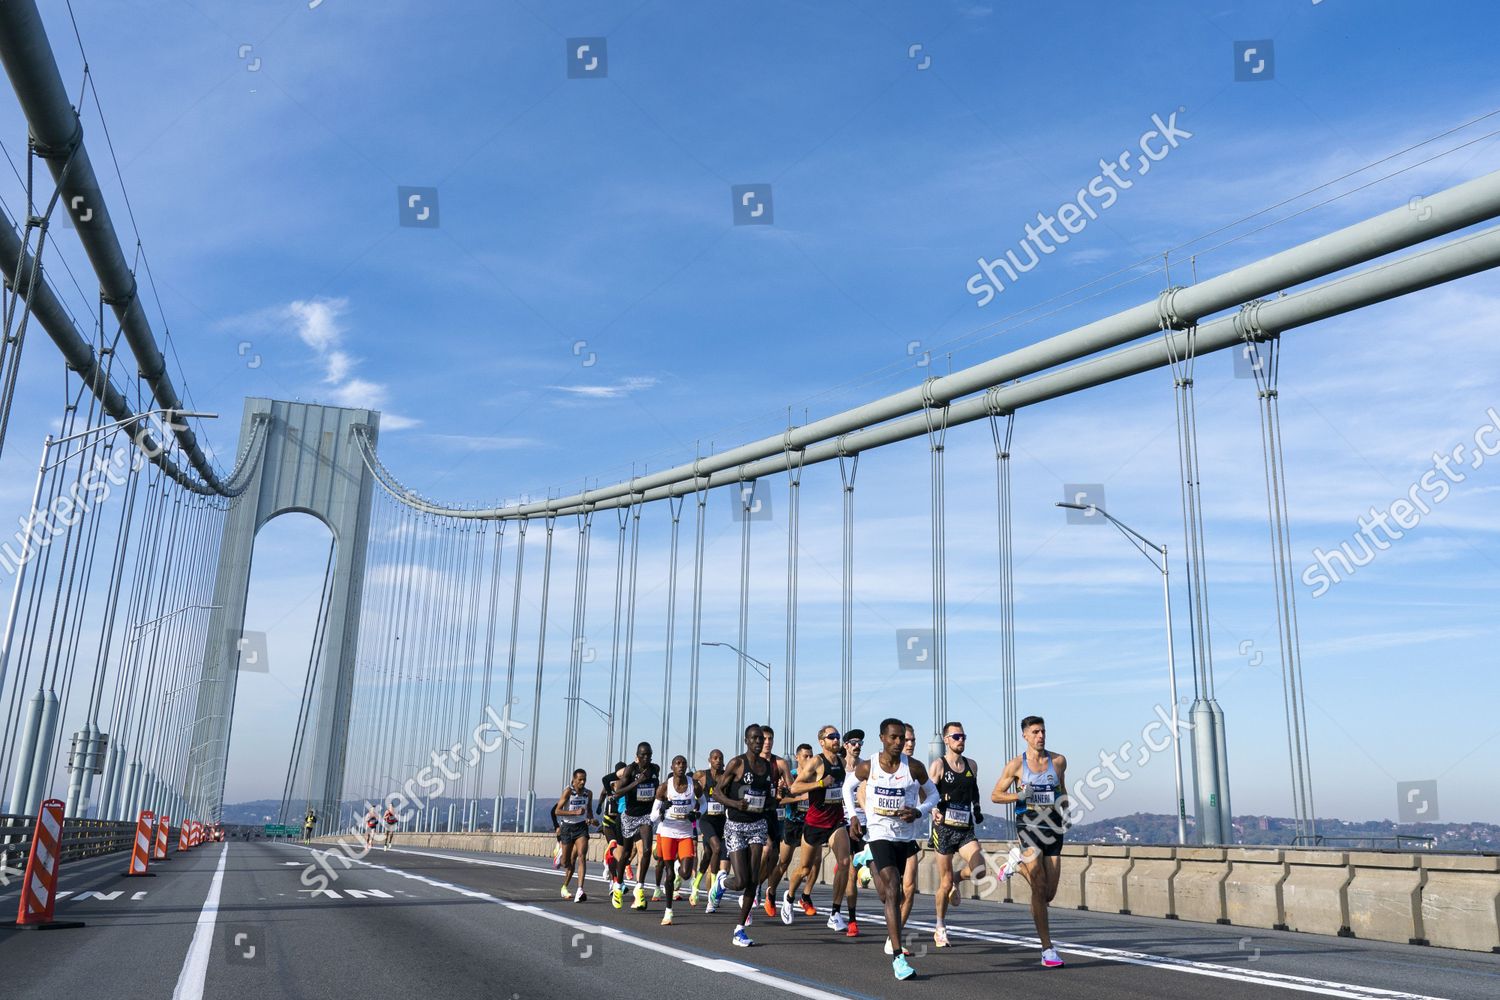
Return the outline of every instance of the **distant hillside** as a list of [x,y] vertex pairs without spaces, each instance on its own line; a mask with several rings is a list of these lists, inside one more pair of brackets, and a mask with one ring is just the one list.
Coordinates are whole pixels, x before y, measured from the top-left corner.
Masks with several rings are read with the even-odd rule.
[[[1500,825],[1483,823],[1398,824],[1388,820],[1350,821],[1320,817],[1315,828],[1325,846],[1422,849],[1457,851],[1500,852]],[[1069,831],[1069,840],[1090,843],[1175,844],[1177,839],[1176,818],[1169,814],[1138,813],[1130,815],[1081,825]],[[1291,818],[1262,816],[1238,816],[1233,819],[1235,843],[1261,845],[1291,845],[1295,837],[1295,823]],[[1194,820],[1190,815],[1187,822],[1189,840],[1193,840]]]

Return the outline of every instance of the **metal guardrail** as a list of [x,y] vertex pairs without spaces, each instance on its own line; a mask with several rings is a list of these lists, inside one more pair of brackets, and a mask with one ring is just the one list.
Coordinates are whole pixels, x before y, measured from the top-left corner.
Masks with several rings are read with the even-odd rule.
[[[65,817],[61,845],[61,860],[65,862],[128,850],[132,844],[136,823],[128,822]],[[28,857],[36,822],[35,816],[0,814],[0,878],[20,877]]]
[[[1430,847],[1437,843],[1438,838],[1430,835],[1403,835],[1399,834],[1384,836],[1380,835],[1332,837],[1319,834],[1313,835],[1300,835],[1292,839],[1292,846],[1322,846],[1336,844],[1369,845],[1375,849],[1402,851],[1406,843],[1424,847]],[[1393,848],[1375,848],[1380,844],[1394,844]],[[1475,852],[1443,852],[1447,853],[1477,853]]]

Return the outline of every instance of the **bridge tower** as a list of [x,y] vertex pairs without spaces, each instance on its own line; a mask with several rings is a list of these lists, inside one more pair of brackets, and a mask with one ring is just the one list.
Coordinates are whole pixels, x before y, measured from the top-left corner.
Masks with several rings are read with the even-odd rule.
[[[187,790],[190,803],[200,815],[217,817],[221,806],[238,674],[255,668],[246,658],[243,630],[254,540],[261,527],[279,514],[298,511],[316,517],[332,531],[336,547],[331,594],[319,659],[314,668],[315,696],[308,721],[304,756],[311,778],[310,803],[317,811],[321,828],[328,829],[337,821],[342,786],[365,566],[373,478],[362,460],[353,433],[362,424],[374,439],[378,437],[379,413],[374,411],[250,397],[245,402],[239,441],[249,442],[253,433],[265,434],[262,456],[246,488],[227,512],[216,577],[213,604],[206,641],[196,720],[189,753]],[[300,823],[302,799],[294,809]]]

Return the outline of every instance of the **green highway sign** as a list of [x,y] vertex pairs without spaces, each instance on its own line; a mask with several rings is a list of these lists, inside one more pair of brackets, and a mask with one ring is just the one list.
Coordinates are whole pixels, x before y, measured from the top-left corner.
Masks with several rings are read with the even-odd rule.
[[287,826],[272,824],[265,824],[263,829],[265,837],[291,837],[296,836],[300,833],[297,828],[293,826]]

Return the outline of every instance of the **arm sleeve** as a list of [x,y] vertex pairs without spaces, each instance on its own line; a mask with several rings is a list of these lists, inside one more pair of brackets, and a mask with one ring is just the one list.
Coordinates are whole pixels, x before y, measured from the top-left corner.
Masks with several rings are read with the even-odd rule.
[[923,818],[929,817],[939,799],[935,784],[930,779],[920,786],[923,794],[923,800],[919,803],[917,808]]
[[857,788],[860,783],[850,771],[842,787],[842,797],[846,814],[851,816],[857,814],[858,809],[856,797]]
[[657,798],[654,801],[650,817],[650,821],[653,826],[659,823],[664,811],[664,800]]

